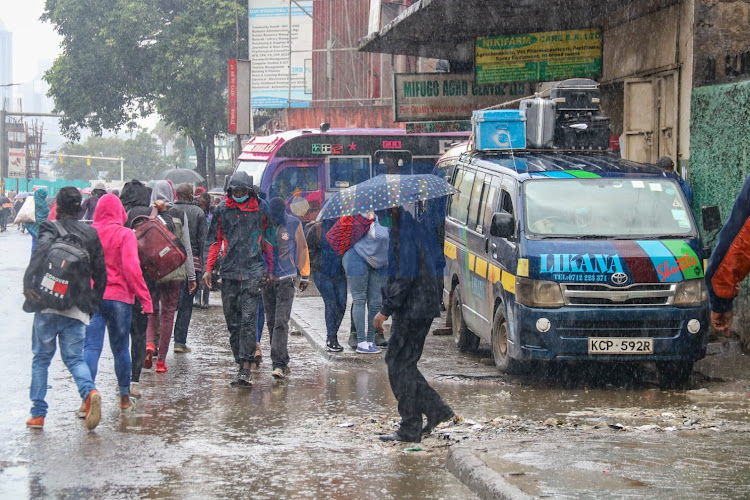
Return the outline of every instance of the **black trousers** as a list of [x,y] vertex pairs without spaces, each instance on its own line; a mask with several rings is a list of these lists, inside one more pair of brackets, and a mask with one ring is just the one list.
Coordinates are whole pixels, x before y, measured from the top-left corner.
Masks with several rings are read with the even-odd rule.
[[385,356],[391,388],[398,402],[398,410],[401,417],[400,428],[397,432],[400,436],[413,440],[419,440],[422,428],[422,414],[426,415],[428,420],[433,421],[444,418],[452,413],[451,409],[428,383],[416,366],[423,352],[425,340],[432,322],[432,318],[403,318],[394,313],[388,347]]
[[179,344],[186,345],[189,326],[192,317],[193,307],[193,296],[189,292],[188,280],[186,278],[181,285],[180,293],[180,297],[178,301],[176,317],[174,328],[173,337],[175,345]]
[[250,362],[255,358],[257,310],[261,297],[261,277],[244,280],[236,280],[222,279],[221,289],[223,310],[230,336],[230,345],[236,363]]
[[273,368],[284,367],[289,364],[288,345],[288,326],[295,294],[295,278],[287,278],[276,280],[263,288],[263,300],[271,347],[271,358]]
[[141,313],[142,307],[140,301],[136,299],[135,303],[132,309],[132,314],[130,327],[131,349],[132,368],[131,373],[131,382],[139,383],[139,380],[146,354],[146,347],[147,341],[146,332],[148,321],[148,315]]

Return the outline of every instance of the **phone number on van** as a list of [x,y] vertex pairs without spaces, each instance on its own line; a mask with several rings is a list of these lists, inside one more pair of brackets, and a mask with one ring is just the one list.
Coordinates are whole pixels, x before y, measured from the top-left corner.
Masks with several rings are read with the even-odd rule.
[[603,274],[553,274],[553,281],[564,281],[587,282],[596,282],[603,283],[607,282],[607,275]]

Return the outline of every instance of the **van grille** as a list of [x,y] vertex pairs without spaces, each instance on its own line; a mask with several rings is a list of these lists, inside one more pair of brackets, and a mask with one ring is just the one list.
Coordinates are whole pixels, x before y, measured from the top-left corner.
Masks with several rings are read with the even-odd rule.
[[614,307],[647,305],[654,306],[660,306],[671,305],[673,302],[677,284],[635,284],[625,287],[614,287],[603,284],[578,284],[568,283],[561,285],[565,305],[578,306],[610,306]]
[[585,321],[561,320],[556,323],[556,329],[560,336],[564,338],[607,337],[634,337],[671,338],[679,336],[683,323],[679,320],[636,320],[611,322],[613,321]]

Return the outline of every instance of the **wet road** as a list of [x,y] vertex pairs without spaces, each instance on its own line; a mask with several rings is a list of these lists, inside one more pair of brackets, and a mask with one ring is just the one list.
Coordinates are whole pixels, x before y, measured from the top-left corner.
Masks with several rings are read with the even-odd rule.
[[[750,497],[750,472],[737,455],[746,456],[750,441],[746,380],[712,379],[696,372],[689,391],[659,391],[647,370],[582,373],[574,368],[548,373],[541,367],[522,377],[504,378],[487,361],[487,350],[471,355],[457,354],[451,337],[428,336],[422,369],[445,399],[466,419],[463,424],[450,427],[423,441],[420,451],[404,451],[408,446],[380,444],[376,433],[391,432],[398,419],[383,363],[356,364],[325,361],[302,336],[290,336],[291,377],[282,383],[271,379],[269,357],[254,374],[255,384],[251,390],[228,387],[234,371],[218,294],[212,294],[213,308],[195,311],[188,340],[192,354],[167,356],[168,374],[145,370],[140,382],[144,394],[133,411],[123,412],[116,408],[116,387],[111,354],[105,347],[97,382],[103,401],[102,422],[92,433],[73,415],[79,404],[73,381],[57,355],[50,370],[49,411],[43,432],[31,431],[23,426],[29,411],[31,315],[21,312],[21,280],[31,240],[12,229],[0,235],[0,324],[4,325],[0,353],[0,385],[6,410],[0,415],[0,498],[86,497],[129,498],[237,498],[473,498],[473,494],[444,468],[445,447],[455,443],[476,445],[507,437],[507,449],[492,448],[493,460],[525,464],[535,479],[529,493],[563,497],[571,481],[589,481],[605,497],[627,497],[659,492],[659,497]],[[633,464],[629,482],[602,481],[599,469],[613,450]],[[662,467],[645,478],[635,473],[637,465],[651,459]],[[576,460],[577,446],[587,446],[598,460]],[[563,458],[557,474],[549,473],[551,460]],[[678,482],[693,477],[688,489]],[[268,355],[268,340],[263,338],[264,353]],[[534,476],[534,468],[548,472]]]

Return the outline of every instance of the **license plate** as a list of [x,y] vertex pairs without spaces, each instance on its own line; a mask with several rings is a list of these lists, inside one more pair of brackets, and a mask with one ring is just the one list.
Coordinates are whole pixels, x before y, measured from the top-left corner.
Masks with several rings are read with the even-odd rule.
[[588,354],[653,354],[653,338],[598,338],[592,337],[588,339]]

